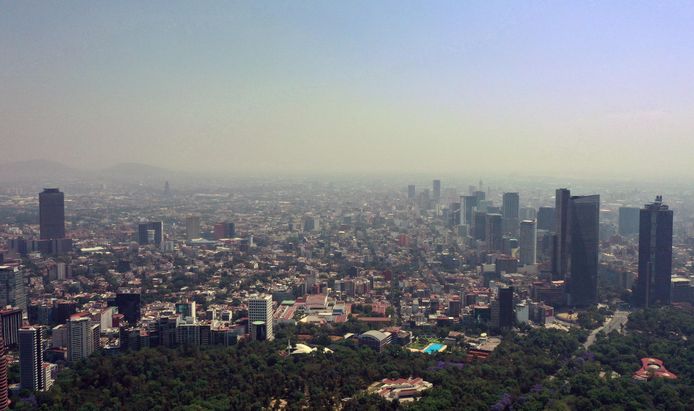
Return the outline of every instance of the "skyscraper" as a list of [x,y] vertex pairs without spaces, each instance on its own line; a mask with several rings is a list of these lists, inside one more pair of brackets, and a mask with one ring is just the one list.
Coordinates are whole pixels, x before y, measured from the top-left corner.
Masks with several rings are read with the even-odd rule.
[[533,220],[525,220],[520,223],[520,261],[521,265],[531,265],[536,263],[537,247],[537,235],[536,222]]
[[19,331],[19,352],[20,374],[20,383],[22,389],[27,389],[31,391],[43,391],[46,387],[44,377],[45,377],[43,367],[44,363],[42,342],[43,338],[43,328],[36,326],[22,327]]
[[519,215],[519,194],[516,192],[508,192],[503,194],[502,201],[503,227],[503,232],[514,235],[518,235]]
[[473,211],[473,238],[477,240],[484,241],[486,240],[486,236],[487,234],[486,229],[486,225],[487,215],[485,212]]
[[141,245],[154,244],[158,246],[162,246],[163,236],[163,222],[148,222],[146,223],[140,223],[138,226],[138,243]]
[[462,210],[463,210],[462,217],[462,224],[465,224],[469,226],[473,226],[473,212],[477,204],[477,196],[467,195],[465,196],[461,196]]
[[502,215],[493,213],[494,214],[486,214],[486,235],[487,249],[490,251],[500,252],[502,250],[503,230],[503,222]]
[[555,207],[539,207],[537,214],[537,229],[540,230],[554,231],[555,223]]
[[567,244],[568,240],[569,209],[570,191],[564,188],[556,189],[555,202],[555,208],[554,241],[552,264],[552,272],[554,280],[563,280],[568,270],[569,249]]
[[618,223],[619,234],[623,236],[638,234],[639,233],[640,213],[640,209],[635,207],[619,207],[619,219]]
[[186,219],[186,235],[188,240],[196,239],[201,237],[200,218],[199,216],[188,216]]
[[141,297],[139,292],[122,291],[117,293],[115,299],[115,304],[118,308],[118,312],[124,315],[124,319],[132,326],[136,325],[140,319],[141,315],[140,301]]
[[493,325],[498,328],[508,329],[514,325],[514,311],[513,296],[514,288],[510,286],[503,286],[498,289],[497,299],[492,304],[491,320]]
[[39,209],[40,231],[40,239],[45,240],[60,239],[65,238],[64,194],[57,188],[46,188],[39,195]]
[[662,203],[662,196],[657,196],[655,202],[646,205],[640,211],[639,238],[639,252],[638,277],[636,287],[636,296],[637,304],[643,307],[667,304],[671,303],[672,246],[673,228],[673,211],[666,205]]
[[437,179],[433,181],[433,197],[434,201],[439,201],[441,197],[441,181]]
[[[248,306],[248,312],[249,324],[254,324],[256,328],[263,326],[260,322],[264,323],[264,335],[267,340],[274,340],[273,328],[272,295],[264,295],[262,296],[256,296],[249,299]],[[255,339],[253,332],[250,338]]]
[[415,200],[416,198],[416,190],[415,185],[408,185],[408,199],[411,200]]
[[573,196],[569,198],[568,223],[568,232],[567,241],[569,258],[567,275],[568,279],[567,285],[568,303],[575,306],[587,306],[597,303],[597,284],[599,249],[599,219],[600,195],[590,195],[588,196]]

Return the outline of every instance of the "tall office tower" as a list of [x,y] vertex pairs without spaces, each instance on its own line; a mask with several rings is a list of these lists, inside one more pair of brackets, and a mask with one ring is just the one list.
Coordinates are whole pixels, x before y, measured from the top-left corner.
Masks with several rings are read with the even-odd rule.
[[231,222],[224,222],[215,224],[214,229],[214,239],[219,240],[225,238],[232,238],[236,236],[235,224]]
[[15,347],[18,343],[18,332],[22,325],[22,309],[17,308],[0,310],[0,321],[2,324],[2,334],[4,339],[5,347]]
[[141,296],[139,292],[122,291],[116,294],[115,303],[119,313],[124,315],[124,319],[132,326],[135,326],[139,321],[141,317]]
[[10,405],[9,396],[8,371],[8,359],[6,356],[6,350],[4,342],[2,341],[2,337],[0,334],[0,411],[4,411],[8,410]]
[[503,244],[503,220],[501,214],[486,214],[486,236],[487,247],[489,251],[501,251]]
[[58,239],[65,238],[64,193],[57,188],[46,188],[39,195],[39,209],[40,231],[40,239],[45,240]]
[[457,202],[459,203],[452,203],[450,207],[450,216],[449,214],[450,220],[450,226],[455,227],[456,227],[462,224],[461,215],[461,203]]
[[68,333],[68,348],[67,353],[69,362],[74,362],[85,358],[92,354],[94,350],[94,344],[90,318],[83,313],[79,313],[71,316],[67,323]]
[[554,280],[563,280],[567,274],[569,261],[568,236],[570,190],[562,188],[556,190],[555,203],[555,231],[552,264],[552,276]]
[[508,287],[500,287],[498,290],[497,300],[493,302],[491,317],[492,323],[495,327],[507,329],[513,327],[515,318],[514,311],[513,296],[514,288],[510,286]]
[[646,307],[657,305],[671,304],[672,245],[673,231],[673,211],[669,210],[668,206],[662,203],[662,196],[657,196],[655,202],[646,205],[640,211],[639,248],[639,254],[638,277],[636,287],[636,299],[639,306]]
[[[256,296],[251,298],[248,303],[248,315],[249,323],[255,323],[257,329],[264,329],[263,336],[268,340],[274,340],[273,328],[272,295],[265,295],[263,296]],[[253,332],[250,338],[255,339],[260,334],[256,332],[254,336]]]
[[437,179],[433,181],[433,188],[432,193],[433,191],[433,197],[434,201],[439,201],[441,197],[441,181]]
[[5,307],[9,305],[21,309],[24,317],[27,317],[27,295],[25,287],[23,271],[18,269],[17,267],[5,266],[0,266],[0,307]]
[[640,209],[635,207],[620,207],[619,210],[618,230],[620,235],[625,236],[637,234],[639,233],[640,214]]
[[188,216],[186,219],[186,236],[188,240],[196,239],[201,237],[200,216]]
[[485,192],[480,190],[481,191],[476,191],[472,194],[477,198],[478,203],[485,200],[486,198],[486,194]]
[[475,240],[486,241],[486,225],[487,215],[485,212],[473,211],[473,237]]
[[158,246],[162,246],[163,236],[163,222],[159,221],[160,222],[154,222],[140,223],[138,226],[138,243],[141,245],[154,244]]
[[537,214],[537,229],[539,230],[554,231],[555,221],[555,207],[539,207]]
[[520,261],[521,265],[531,265],[536,263],[537,249],[537,235],[536,222],[533,220],[523,220],[520,224]]
[[408,185],[408,199],[411,200],[415,200],[416,198],[416,189],[415,185]]
[[43,338],[43,328],[36,326],[22,327],[19,331],[19,352],[20,384],[22,389],[27,389],[31,391],[43,391],[46,387],[44,379],[44,369],[43,348],[42,344]]
[[466,195],[468,196],[461,196],[462,207],[463,211],[462,217],[463,219],[462,223],[472,227],[473,223],[473,212],[477,204],[477,196]]
[[568,279],[567,285],[568,303],[575,306],[587,306],[597,303],[597,284],[599,249],[599,220],[600,198],[598,194],[588,196],[573,196],[569,198],[568,223],[568,238],[567,245],[569,249],[569,259],[567,275]]
[[502,201],[502,211],[504,222],[503,220],[504,228],[503,226],[504,233],[509,233],[513,235],[518,235],[519,215],[519,194],[516,192],[508,192],[503,194]]

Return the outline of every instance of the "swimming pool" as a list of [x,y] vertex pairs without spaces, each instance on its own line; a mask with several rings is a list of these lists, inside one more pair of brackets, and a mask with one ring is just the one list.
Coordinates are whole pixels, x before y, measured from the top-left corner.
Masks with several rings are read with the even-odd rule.
[[444,344],[436,343],[431,343],[422,351],[425,353],[430,354],[441,351],[445,346]]

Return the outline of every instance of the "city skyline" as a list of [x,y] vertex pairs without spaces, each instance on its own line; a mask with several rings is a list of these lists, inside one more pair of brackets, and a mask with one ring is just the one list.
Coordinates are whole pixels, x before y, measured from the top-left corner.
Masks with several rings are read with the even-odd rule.
[[597,2],[434,1],[266,2],[134,1],[0,2],[0,142],[0,410],[169,410],[186,409],[493,410],[694,409],[694,189],[694,115],[694,3],[625,1]]

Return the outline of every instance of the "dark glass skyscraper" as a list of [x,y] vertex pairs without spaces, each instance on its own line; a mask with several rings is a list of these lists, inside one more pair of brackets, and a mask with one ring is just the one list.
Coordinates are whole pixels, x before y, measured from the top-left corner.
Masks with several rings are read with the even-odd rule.
[[41,327],[37,326],[28,326],[19,329],[19,352],[20,374],[20,383],[22,389],[27,389],[31,391],[41,391],[46,388],[46,384],[44,371],[43,344],[43,331]]
[[672,249],[673,225],[673,211],[669,209],[667,205],[662,204],[662,196],[657,196],[655,202],[644,206],[640,211],[639,238],[639,254],[638,277],[636,291],[637,303],[644,308],[653,305],[671,304]]
[[519,218],[519,194],[516,192],[508,192],[503,194],[502,201],[503,227],[504,233],[517,235],[520,221]]
[[116,294],[115,303],[119,312],[124,315],[124,319],[132,326],[136,325],[141,316],[141,309],[140,302],[141,300],[139,292],[119,292]]
[[588,196],[573,196],[569,198],[568,217],[568,233],[567,240],[569,258],[568,262],[567,281],[568,301],[569,305],[578,306],[587,306],[597,303],[597,282],[599,251],[599,220],[600,198],[598,194]]
[[502,329],[507,329],[513,327],[515,320],[513,298],[513,294],[514,288],[503,286],[498,289],[497,299],[491,303],[491,320],[493,326]]
[[539,207],[537,214],[537,229],[540,230],[554,231],[555,221],[555,207]]
[[433,181],[433,199],[436,201],[440,200],[441,194],[441,181],[437,179]]
[[555,201],[555,217],[553,245],[552,272],[554,280],[563,280],[568,270],[568,264],[569,252],[567,243],[568,239],[569,208],[570,190],[562,188],[556,190]]
[[45,240],[65,238],[64,194],[57,188],[46,188],[39,195],[40,239]]
[[485,212],[473,211],[473,238],[477,240],[485,241],[486,237],[486,223],[487,215]]
[[467,195],[465,196],[461,196],[461,200],[463,212],[462,216],[463,224],[467,224],[469,226],[473,226],[473,212],[477,206],[477,196]]
[[502,242],[503,236],[503,222],[501,214],[492,213],[486,215],[486,236],[487,247],[489,251],[494,251],[498,252],[502,251],[503,246]]

